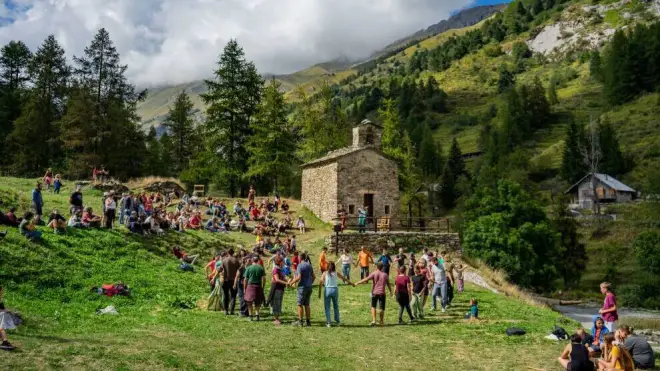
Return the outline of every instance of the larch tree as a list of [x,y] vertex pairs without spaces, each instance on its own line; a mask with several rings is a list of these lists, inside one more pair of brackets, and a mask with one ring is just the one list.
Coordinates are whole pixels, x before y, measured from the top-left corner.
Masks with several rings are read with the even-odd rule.
[[248,138],[247,147],[249,156],[247,177],[252,178],[260,178],[263,183],[272,184],[276,191],[281,179],[288,177],[291,173],[291,164],[295,163],[295,154],[297,147],[295,133],[292,125],[287,118],[287,108],[284,96],[281,90],[281,85],[278,81],[273,79],[265,89],[259,109],[255,118],[251,123],[252,135]]
[[67,112],[60,122],[60,137],[68,158],[69,176],[85,177],[94,166],[105,165],[112,175],[123,179],[142,174],[142,157],[145,151],[144,135],[138,124],[139,118],[136,112],[137,103],[146,97],[146,91],[138,93],[125,77],[127,66],[120,64],[120,57],[107,31],[102,28],[97,33],[88,47],[86,47],[82,56],[73,58],[75,63],[73,93],[68,101]]
[[12,150],[12,168],[14,173],[25,175],[38,176],[47,168],[59,164],[62,154],[59,139],[59,129],[56,123],[64,113],[66,99],[68,95],[68,84],[71,71],[67,63],[64,49],[59,44],[53,35],[50,35],[38,49],[31,60],[28,69],[32,86],[27,95],[26,103],[22,106],[21,115],[16,121],[14,129],[9,138]]
[[235,40],[230,40],[219,57],[213,80],[204,80],[208,91],[201,96],[207,106],[206,119],[204,126],[205,135],[207,139],[207,150],[216,155],[215,168],[218,183],[224,185],[228,194],[232,197],[246,192],[247,186],[242,181],[248,167],[248,155],[246,143],[251,134],[251,123],[258,110],[263,86],[263,81],[252,62],[246,61],[244,51]]
[[163,147],[163,150],[167,150],[171,153],[172,165],[172,169],[174,173],[178,174],[188,167],[195,153],[196,141],[201,138],[195,138],[196,134],[195,124],[193,118],[193,114],[194,106],[189,96],[185,91],[181,91],[177,96],[172,107],[169,110],[167,118],[163,124],[167,131],[169,143],[170,147]]
[[24,101],[27,90],[26,85],[29,80],[29,75],[28,68],[32,55],[28,47],[22,41],[11,41],[0,50],[0,141],[4,142],[0,144],[0,165],[9,165],[11,161],[10,153],[12,149],[11,142],[4,143],[13,130],[15,121],[21,115],[21,107]]

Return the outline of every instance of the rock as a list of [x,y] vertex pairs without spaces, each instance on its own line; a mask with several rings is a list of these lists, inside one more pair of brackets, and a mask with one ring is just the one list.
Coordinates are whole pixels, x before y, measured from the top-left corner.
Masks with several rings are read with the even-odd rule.
[[155,192],[165,194],[175,193],[179,199],[185,193],[185,189],[179,184],[175,182],[171,181],[157,181],[147,185],[144,189],[149,192]]
[[115,194],[120,194],[131,191],[128,187],[122,183],[113,179],[101,183],[92,185],[92,188],[106,192],[114,191]]

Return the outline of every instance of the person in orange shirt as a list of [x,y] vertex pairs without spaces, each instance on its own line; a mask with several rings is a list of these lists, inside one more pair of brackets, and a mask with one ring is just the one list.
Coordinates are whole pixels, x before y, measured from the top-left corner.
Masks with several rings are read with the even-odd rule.
[[319,266],[322,273],[328,270],[328,265],[329,265],[328,261],[326,257],[327,251],[327,247],[323,247],[322,252],[320,255],[319,260]]
[[369,264],[375,264],[372,256],[371,252],[367,250],[363,245],[358,255],[358,259],[360,267],[360,274],[362,280],[369,275]]

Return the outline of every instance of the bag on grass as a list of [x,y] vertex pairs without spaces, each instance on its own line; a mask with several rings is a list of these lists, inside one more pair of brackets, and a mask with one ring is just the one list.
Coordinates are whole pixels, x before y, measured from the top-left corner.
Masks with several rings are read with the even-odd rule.
[[512,327],[513,328],[509,328],[506,330],[506,334],[509,336],[521,336],[526,334],[526,333],[523,329]]
[[189,264],[184,262],[185,263],[181,263],[178,267],[181,271],[188,272],[188,271],[192,272],[194,271],[194,267],[193,266]]
[[569,337],[567,333],[563,328],[556,325],[554,325],[555,330],[551,333],[554,335],[560,340],[567,340]]

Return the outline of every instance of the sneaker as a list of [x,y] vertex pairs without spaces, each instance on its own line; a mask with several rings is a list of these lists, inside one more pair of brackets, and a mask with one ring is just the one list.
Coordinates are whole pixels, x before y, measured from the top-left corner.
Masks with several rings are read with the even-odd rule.
[[404,324],[403,320],[399,319],[398,323],[399,325],[403,325]]
[[330,323],[327,323],[326,326],[327,328],[331,328],[332,327]]
[[0,345],[0,349],[6,350],[9,351],[13,350],[16,348],[12,344],[7,341],[3,341]]
[[443,312],[441,313],[443,313],[447,312],[446,311],[445,307],[444,309],[443,307],[441,311]]
[[341,323],[339,322],[335,322],[335,326],[338,327],[342,326],[341,325]]
[[306,320],[306,325],[307,327],[311,327],[311,322],[308,318],[308,320]]
[[371,322],[370,326],[373,327],[377,326],[376,325],[376,322]]
[[259,322],[260,320],[260,315],[257,315],[256,317],[256,321]]
[[253,316],[249,316],[249,321],[252,322],[254,321],[254,317]]
[[302,322],[298,320],[299,321],[295,321],[291,324],[296,327],[301,327],[303,326]]
[[417,318],[412,318],[411,317],[410,322],[416,322],[417,320]]

